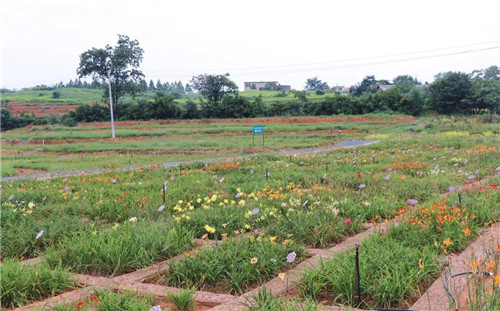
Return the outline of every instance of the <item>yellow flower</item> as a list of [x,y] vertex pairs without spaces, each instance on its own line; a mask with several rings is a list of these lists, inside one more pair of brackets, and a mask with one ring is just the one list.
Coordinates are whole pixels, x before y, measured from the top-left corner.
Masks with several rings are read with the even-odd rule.
[[285,276],[285,273],[279,273],[278,277],[282,280],[284,280]]
[[240,200],[238,203],[239,206],[244,206],[245,204],[245,200]]
[[29,202],[28,205],[28,206],[30,209],[36,206],[35,205],[33,202]]
[[210,200],[213,202],[215,202],[217,199],[217,195],[213,194]]
[[275,239],[276,241],[276,236],[272,236],[270,237],[269,238],[270,242],[274,243]]
[[259,261],[258,260],[255,256],[254,258],[252,258],[250,262],[252,263],[250,264],[255,264]]
[[250,229],[250,225],[246,224],[245,223],[245,227],[244,225],[245,229]]
[[211,233],[215,233],[216,231],[216,229],[212,227],[208,226],[210,225],[205,225],[205,227],[204,227],[207,232]]
[[197,203],[200,203],[202,201],[201,198],[198,198],[197,201]]

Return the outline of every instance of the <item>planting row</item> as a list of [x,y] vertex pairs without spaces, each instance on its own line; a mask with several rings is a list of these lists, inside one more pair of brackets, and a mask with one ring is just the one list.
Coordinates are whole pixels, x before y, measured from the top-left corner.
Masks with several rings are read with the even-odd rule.
[[[498,220],[498,177],[478,186],[483,177],[495,174],[499,158],[495,142],[486,137],[467,139],[461,137],[438,141],[430,138],[417,144],[408,141],[374,146],[358,150],[340,150],[324,155],[297,157],[265,157],[232,163],[206,165],[201,163],[185,167],[181,171],[159,167],[144,170],[40,181],[4,183],[2,187],[2,247],[3,265],[20,265],[8,258],[23,259],[41,256],[47,269],[108,276],[120,275],[181,254],[181,261],[173,263],[154,281],[171,286],[194,287],[219,292],[241,293],[278,275],[305,258],[305,247],[325,248],[361,230],[364,222],[378,223],[396,216],[400,225],[396,227],[380,227],[380,234],[361,244],[363,303],[373,306],[403,306],[437,275],[440,268],[437,260],[443,253],[461,250],[486,222]],[[299,285],[304,296],[310,299],[355,305],[351,252],[308,272]],[[10,280],[2,267],[2,287],[6,279],[13,289],[1,291],[18,297],[10,298],[11,306],[23,304],[67,290],[53,285],[42,289],[27,289]],[[217,239],[221,241],[211,248],[192,251],[195,238]],[[440,201],[439,194],[452,192],[447,201]],[[474,189],[468,193],[455,186],[461,184]],[[36,283],[25,277],[27,284]],[[378,267],[375,272],[366,268]],[[24,271],[28,266],[17,266]]]

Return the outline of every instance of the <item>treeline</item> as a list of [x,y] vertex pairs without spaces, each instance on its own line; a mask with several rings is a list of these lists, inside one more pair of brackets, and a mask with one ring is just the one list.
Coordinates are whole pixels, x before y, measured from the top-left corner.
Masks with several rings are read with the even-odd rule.
[[[173,95],[173,96],[178,97],[181,95],[194,92],[189,83],[184,84],[180,81],[168,82],[163,82],[159,79],[155,83],[152,79],[148,82],[143,79],[140,82],[136,83],[132,86],[140,91],[158,91]],[[66,83],[62,82],[62,81],[53,85],[38,85],[32,88],[33,90],[48,91],[52,91],[61,88],[75,88],[98,89],[106,89],[108,86],[107,82],[95,80],[91,82],[83,81],[80,79],[71,80]],[[11,93],[15,91],[4,88],[0,90],[1,93]]]
[[[398,113],[417,116],[424,113],[433,112],[441,114],[470,114],[485,113],[496,114],[500,113],[500,70],[496,65],[486,69],[474,71],[470,74],[458,72],[439,73],[432,84],[423,85],[410,76],[398,76],[391,82],[384,80],[376,80],[374,76],[367,76],[361,82],[350,88],[349,94],[341,93],[336,90],[325,90],[323,86],[319,91],[326,92],[325,97],[320,100],[310,101],[306,91],[291,91],[295,98],[289,101],[264,102],[262,96],[246,97],[240,95],[235,84],[226,76],[201,75],[192,79],[192,86],[180,82],[166,83],[159,81],[155,84],[150,81],[149,85],[145,85],[145,80],[140,83],[141,87],[155,92],[148,92],[153,97],[122,97],[114,107],[115,120],[191,119],[208,118],[240,118],[311,115],[317,116],[343,114],[353,115],[371,113]],[[12,116],[7,109],[2,109],[1,129],[6,130],[31,124],[44,124],[61,123],[70,127],[80,122],[108,121],[110,117],[109,106],[98,104],[85,104],[62,116],[52,116],[38,117],[24,113],[20,117]],[[177,99],[186,91],[192,92],[194,88],[200,96],[198,101],[189,100],[185,103],[178,103]],[[315,91],[314,85],[323,85],[321,80],[309,79],[307,90]],[[283,91],[277,92],[276,97],[289,96]]]

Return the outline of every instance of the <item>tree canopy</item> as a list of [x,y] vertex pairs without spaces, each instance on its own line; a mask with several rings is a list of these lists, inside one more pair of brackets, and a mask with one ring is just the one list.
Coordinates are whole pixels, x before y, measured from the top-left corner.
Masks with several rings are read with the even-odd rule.
[[429,88],[430,94],[430,101],[432,109],[439,113],[449,114],[454,113],[466,113],[470,111],[473,91],[473,87],[471,79],[468,74],[460,72],[448,72],[443,74],[438,75],[436,79]]
[[[136,40],[130,40],[128,36],[124,35],[118,35],[119,38],[116,46],[113,47],[107,44],[105,48],[93,48],[88,50],[80,55],[80,63],[77,72],[80,78],[90,76],[95,80],[109,80],[111,84],[113,102],[118,104],[118,99],[125,94],[134,94],[140,91],[139,84],[144,75],[139,69],[140,64],[143,59],[143,49],[139,47],[139,42]],[[109,97],[109,93],[107,88],[104,95],[106,101]]]
[[213,75],[201,74],[192,78],[191,83],[191,87],[198,92],[207,99],[210,104],[215,105],[219,104],[223,98],[227,94],[234,93],[238,91],[238,86],[225,75]]
[[312,78],[310,78],[306,80],[306,85],[305,89],[307,90],[322,91],[327,90],[329,87],[327,83],[320,80],[316,77]]

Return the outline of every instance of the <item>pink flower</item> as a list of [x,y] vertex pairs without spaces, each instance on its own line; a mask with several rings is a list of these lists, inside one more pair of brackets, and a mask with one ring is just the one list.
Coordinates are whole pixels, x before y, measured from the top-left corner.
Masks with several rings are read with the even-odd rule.
[[351,223],[351,219],[349,218],[348,218],[344,220],[344,224],[347,225],[349,225]]

